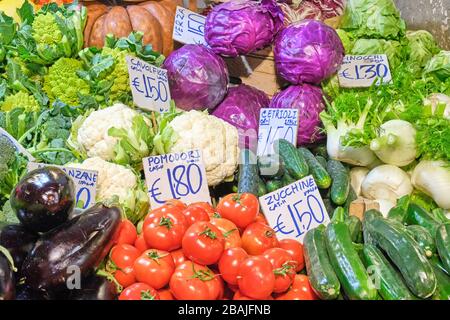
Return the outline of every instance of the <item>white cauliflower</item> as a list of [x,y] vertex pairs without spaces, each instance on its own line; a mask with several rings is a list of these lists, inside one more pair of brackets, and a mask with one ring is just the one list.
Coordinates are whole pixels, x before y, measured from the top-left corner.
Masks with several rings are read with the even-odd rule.
[[74,163],[67,166],[98,171],[97,188],[97,201],[101,201],[105,202],[112,201],[116,201],[122,207],[126,214],[127,218],[135,222],[144,215],[148,208],[148,196],[142,189],[142,183],[137,175],[130,169],[126,167],[106,161],[99,157],[93,157],[85,160],[81,163]]
[[193,110],[181,114],[173,119],[167,126],[161,136],[170,136],[170,143],[169,147],[165,142],[161,142],[168,148],[163,152],[181,152],[198,149],[202,151],[206,172],[207,180],[209,186],[215,186],[233,175],[237,167],[238,163],[239,150],[238,143],[238,132],[236,128],[224,121],[216,117],[200,111]]

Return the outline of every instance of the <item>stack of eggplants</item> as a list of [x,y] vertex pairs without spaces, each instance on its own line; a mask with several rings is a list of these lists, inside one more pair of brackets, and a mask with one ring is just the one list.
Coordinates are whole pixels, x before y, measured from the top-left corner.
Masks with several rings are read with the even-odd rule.
[[13,265],[0,251],[0,300],[18,299],[23,300],[52,299],[99,300],[110,300],[116,297],[115,286],[103,277],[95,275],[95,269],[108,253],[118,233],[121,219],[120,209],[97,204],[80,214],[72,215],[75,203],[75,188],[73,182],[62,170],[52,167],[45,167],[29,172],[15,187],[9,200],[21,224],[0,224],[0,246],[7,250],[12,257]]

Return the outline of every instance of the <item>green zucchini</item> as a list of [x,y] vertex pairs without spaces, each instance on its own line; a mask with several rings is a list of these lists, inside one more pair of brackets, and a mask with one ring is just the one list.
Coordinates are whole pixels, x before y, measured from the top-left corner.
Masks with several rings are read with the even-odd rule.
[[294,179],[298,180],[303,178],[308,175],[309,171],[308,165],[303,156],[297,149],[293,144],[284,139],[280,139],[274,142],[275,150],[281,157],[285,167],[285,169]]
[[391,208],[389,212],[388,213],[388,218],[394,220],[398,221],[402,223],[405,223],[408,208],[410,200],[410,196],[406,195],[397,200],[397,204],[395,207]]
[[445,223],[450,222],[450,221],[445,215],[445,210],[441,208],[436,208],[432,210],[431,213],[434,217],[435,219],[441,223]]
[[343,288],[347,296],[353,300],[374,300],[377,296],[377,291],[373,284],[370,280],[365,268],[352,242],[349,230],[346,224],[342,222],[330,222],[326,229],[326,245],[330,261]]
[[358,198],[358,197],[352,186],[350,185],[349,189],[349,193],[345,202],[344,207],[344,208],[348,211],[352,202]]
[[327,166],[327,172],[331,175],[332,179],[331,190],[331,198],[334,203],[338,205],[343,205],[347,199],[350,189],[350,182],[348,170],[343,166],[341,162],[334,160],[329,160]]
[[324,197],[323,200],[324,205],[330,219],[332,218],[332,214],[334,211],[336,207],[335,206],[330,199]]
[[407,232],[409,233],[411,237],[415,240],[424,253],[427,258],[431,258],[436,252],[436,248],[434,240],[429,231],[423,227],[418,225],[411,225],[406,227]]
[[448,274],[450,274],[450,223],[445,223],[440,226],[437,230],[436,235],[436,245],[438,253],[444,267]]
[[331,183],[331,178],[325,168],[321,164],[308,149],[301,147],[297,149],[303,156],[316,183],[319,188],[324,189],[330,187]]
[[344,222],[346,218],[346,212],[344,208],[340,207],[336,207],[336,208],[333,213],[331,221],[336,222]]
[[349,215],[345,221],[349,229],[351,236],[352,242],[357,243],[361,243],[362,241],[362,223],[358,217],[351,215],[350,217]]
[[365,244],[375,244],[375,241],[371,236],[368,229],[368,221],[369,221],[375,218],[383,217],[381,213],[377,210],[373,209],[370,209],[364,213],[363,222],[362,220],[363,230],[363,239]]
[[431,261],[432,266],[437,279],[437,288],[435,294],[433,295],[433,299],[436,300],[450,300],[450,279],[449,275],[445,273],[446,272],[442,270],[442,267],[440,263],[437,258],[433,258]]
[[427,229],[431,234],[434,238],[436,231],[440,224],[440,222],[435,219],[430,213],[423,208],[414,203],[410,203],[408,207],[407,212],[405,223],[409,225],[419,225]]
[[267,190],[269,193],[279,189],[283,187],[283,181],[280,179],[275,179],[267,181],[266,186]]
[[283,176],[281,180],[283,184],[283,186],[286,186],[291,184],[297,181],[286,172]]
[[399,223],[390,221],[384,218],[375,217],[366,221],[365,226],[371,237],[376,243],[388,256],[397,267],[405,280],[407,285],[414,295],[424,299],[432,296],[436,288],[436,279],[431,265],[414,239],[407,233],[406,228]]
[[319,227],[309,230],[305,236],[303,241],[305,261],[308,277],[314,291],[321,300],[329,300],[336,299],[340,293],[340,283],[330,263],[325,242],[325,225],[320,225]]
[[284,165],[281,158],[278,154],[272,154],[259,157],[258,160],[259,173],[261,177],[268,179],[277,179],[282,177],[284,173]]
[[322,157],[324,156],[317,155],[316,158],[316,159],[322,166],[322,167],[326,169],[327,167],[327,162],[326,158]]
[[363,261],[368,271],[375,280],[374,281],[379,293],[384,300],[413,300],[414,297],[404,282],[400,274],[394,268],[380,250],[375,247],[374,245],[366,244],[363,250]]
[[259,181],[260,181],[258,173],[257,158],[255,154],[251,150],[247,149],[242,149],[240,153],[239,175],[238,182],[238,193],[251,193],[257,196],[259,192]]
[[257,196],[260,197],[268,193],[265,182],[258,176],[257,175],[258,183],[258,191]]

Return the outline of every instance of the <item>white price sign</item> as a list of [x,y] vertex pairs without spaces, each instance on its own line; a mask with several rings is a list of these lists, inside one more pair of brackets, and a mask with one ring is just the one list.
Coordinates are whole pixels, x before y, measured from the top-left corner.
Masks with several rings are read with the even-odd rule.
[[178,199],[186,203],[201,202],[206,202],[211,203],[211,199],[206,178],[206,172],[203,161],[201,150],[193,150],[189,151],[148,157],[143,159],[143,163],[146,182],[151,208],[154,209],[163,205],[167,200],[174,199]]
[[177,7],[174,24],[173,35],[174,40],[184,44],[200,44],[207,45],[204,36],[205,23],[206,17],[184,8],[177,5]]
[[20,143],[5,130],[2,128],[0,128],[0,136],[3,136],[10,140],[13,145],[15,146],[16,150],[26,156],[30,161],[34,161],[35,159]]
[[295,146],[297,142],[297,134],[299,119],[298,109],[261,108],[260,113],[258,135],[258,142],[257,155],[260,156],[274,154],[273,142],[279,139],[284,139],[290,142]]
[[263,212],[270,225],[276,232],[278,239],[293,239],[303,243],[303,239],[308,230],[313,229],[322,224],[328,224],[330,220],[317,186],[312,176],[310,175],[287,186],[265,195],[259,198],[260,204]]
[[75,185],[76,199],[76,207],[84,210],[92,206],[96,203],[96,192],[98,176],[98,172],[93,170],[88,170],[77,168],[54,165],[50,165],[41,163],[29,162],[27,168],[28,171],[31,171],[40,168],[48,166],[57,167],[61,169],[73,180]]
[[134,103],[141,108],[153,111],[162,112],[169,111],[171,98],[168,81],[167,70],[162,69],[152,65],[135,57],[130,56],[126,56],[126,60],[128,67],[128,71],[133,99]]
[[349,88],[354,87],[371,87],[375,80],[377,85],[389,83],[393,80],[390,71],[388,57],[384,54],[376,54],[374,55],[346,55],[338,73],[338,77],[340,86]]

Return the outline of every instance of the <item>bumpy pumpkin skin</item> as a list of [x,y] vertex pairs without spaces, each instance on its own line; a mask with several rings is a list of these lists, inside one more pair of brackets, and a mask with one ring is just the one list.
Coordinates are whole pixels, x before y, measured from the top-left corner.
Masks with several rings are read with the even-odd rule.
[[118,37],[126,37],[133,31],[140,31],[144,33],[144,44],[152,44],[154,50],[162,53],[166,56],[173,52],[174,44],[172,38],[172,34],[175,16],[176,6],[181,4],[179,0],[158,0],[156,1],[148,1],[136,2],[121,6],[108,6],[102,3],[95,1],[85,1],[83,4],[88,8],[88,18],[84,33],[85,38],[84,43],[85,47],[95,46],[101,48],[104,44],[104,39],[107,34],[111,33]]

